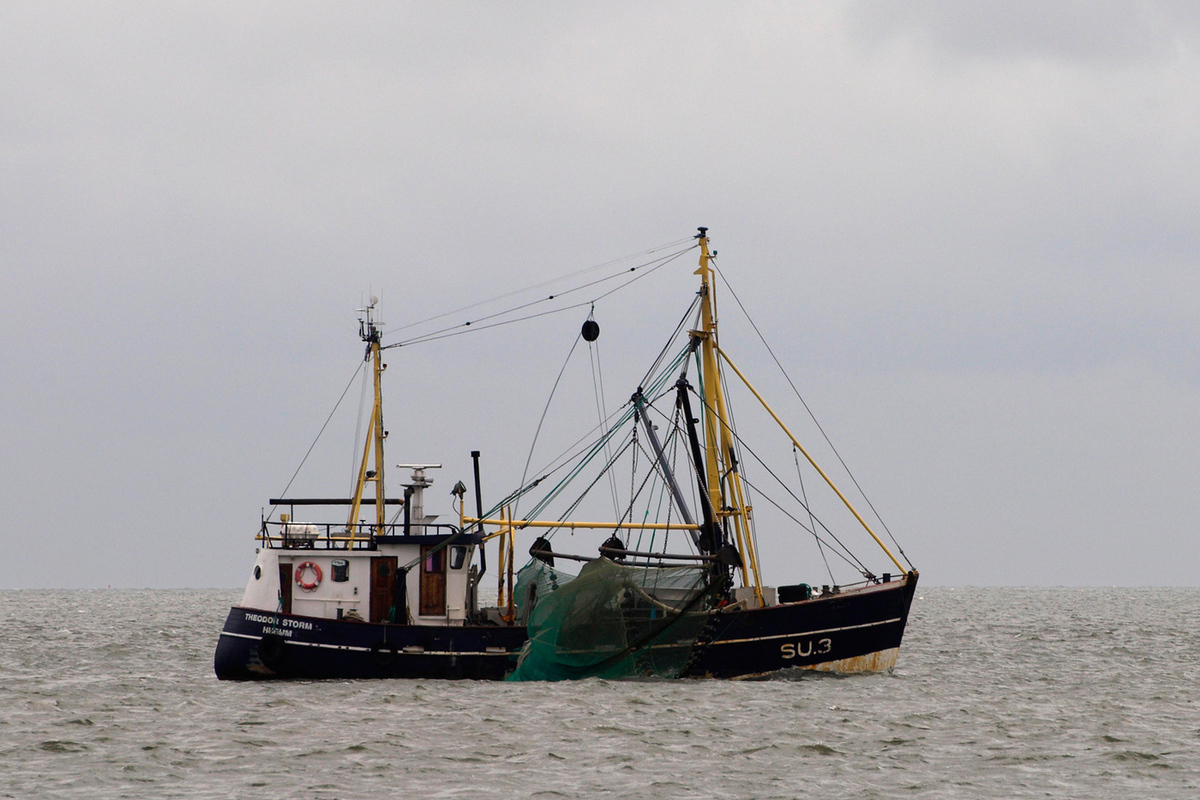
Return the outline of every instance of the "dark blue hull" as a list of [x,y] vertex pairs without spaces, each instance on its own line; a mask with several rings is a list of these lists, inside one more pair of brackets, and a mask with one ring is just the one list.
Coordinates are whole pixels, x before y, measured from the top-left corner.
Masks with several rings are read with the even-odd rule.
[[516,657],[527,636],[524,627],[480,626],[421,626],[378,624],[313,618],[235,607],[230,610],[216,650],[214,665],[217,678],[239,680],[270,679],[311,679],[412,678],[500,680],[515,668]]
[[[315,679],[410,678],[502,680],[515,669],[517,657],[526,639],[525,627],[483,626],[418,626],[364,623],[287,615],[233,607],[228,616],[215,653],[215,672],[220,679]],[[683,677],[737,678],[755,676],[795,667],[850,673],[891,669],[901,642],[917,580],[914,573],[902,580],[833,596],[751,610],[713,612],[694,647]]]
[[878,671],[892,668],[900,645],[918,578],[914,572],[900,581],[801,602],[730,613],[714,612],[696,644],[684,676],[727,678],[755,676],[794,667],[849,673]]

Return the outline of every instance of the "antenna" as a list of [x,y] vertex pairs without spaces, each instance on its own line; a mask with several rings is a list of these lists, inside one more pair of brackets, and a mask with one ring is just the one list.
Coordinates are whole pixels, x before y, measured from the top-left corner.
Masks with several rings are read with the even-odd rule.
[[378,342],[381,335],[381,328],[384,323],[375,318],[375,309],[379,302],[377,295],[371,294],[367,305],[357,310],[360,315],[360,337],[367,342]]

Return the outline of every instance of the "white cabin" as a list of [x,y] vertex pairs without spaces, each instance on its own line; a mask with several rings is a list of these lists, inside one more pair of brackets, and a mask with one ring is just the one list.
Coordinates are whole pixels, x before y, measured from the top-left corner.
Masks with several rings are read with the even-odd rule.
[[412,469],[411,483],[405,484],[406,501],[388,500],[389,505],[407,503],[405,522],[380,527],[361,523],[351,532],[346,525],[294,521],[296,505],[328,505],[339,501],[302,500],[280,501],[294,510],[281,516],[281,522],[263,522],[256,561],[240,605],[245,608],[325,619],[344,619],[418,625],[463,625],[474,611],[471,564],[478,536],[460,532],[457,526],[436,524],[437,517],[424,514],[424,490],[434,483],[425,471],[438,465],[397,465]]

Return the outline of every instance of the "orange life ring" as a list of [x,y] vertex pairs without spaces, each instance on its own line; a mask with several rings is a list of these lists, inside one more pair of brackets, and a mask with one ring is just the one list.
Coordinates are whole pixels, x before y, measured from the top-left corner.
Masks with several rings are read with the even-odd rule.
[[[307,561],[300,564],[295,571],[295,580],[303,591],[314,591],[321,582],[323,577],[321,568],[315,562]],[[304,581],[304,572],[308,569],[312,569],[315,578],[310,582]]]

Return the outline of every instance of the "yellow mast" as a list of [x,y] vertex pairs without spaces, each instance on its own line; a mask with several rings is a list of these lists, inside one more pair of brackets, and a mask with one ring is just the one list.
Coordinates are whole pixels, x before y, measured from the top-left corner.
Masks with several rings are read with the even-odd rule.
[[[386,365],[381,362],[380,341],[380,331],[373,317],[373,313],[377,300],[372,296],[371,303],[365,308],[366,320],[360,320],[360,336],[368,345],[365,358],[372,363],[374,390],[374,403],[348,521],[347,528],[351,549],[357,534],[357,522],[366,482],[375,482],[376,534],[382,533],[386,522],[384,471],[384,441],[386,434],[383,424],[381,377]],[[374,449],[375,470],[371,473],[367,470],[372,449]]]
[[697,238],[700,248],[699,268],[694,274],[701,276],[701,329],[691,333],[700,340],[705,423],[707,491],[715,522],[722,527],[726,518],[733,522],[735,543],[742,561],[743,585],[754,587],[759,603],[763,602],[757,558],[749,522],[750,509],[745,505],[745,495],[734,459],[728,414],[722,389],[717,358],[718,342],[713,273],[706,228],[700,227]]

